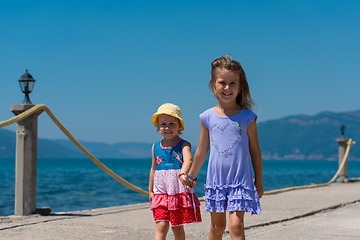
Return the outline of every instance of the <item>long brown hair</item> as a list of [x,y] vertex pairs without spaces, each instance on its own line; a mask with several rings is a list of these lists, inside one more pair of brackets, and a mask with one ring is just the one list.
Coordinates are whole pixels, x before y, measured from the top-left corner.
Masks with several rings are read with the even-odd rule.
[[208,85],[210,89],[214,94],[216,98],[215,91],[216,73],[216,69],[222,68],[239,73],[240,79],[239,77],[240,90],[238,96],[237,94],[236,102],[243,108],[247,108],[245,109],[252,110],[253,105],[256,105],[254,101],[252,100],[249,87],[247,80],[246,75],[239,61],[233,60],[230,55],[225,55],[221,57],[214,60],[211,64],[211,79]]

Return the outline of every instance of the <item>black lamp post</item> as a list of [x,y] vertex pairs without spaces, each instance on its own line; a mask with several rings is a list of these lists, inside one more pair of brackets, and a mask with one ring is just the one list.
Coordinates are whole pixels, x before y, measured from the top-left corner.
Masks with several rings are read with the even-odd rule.
[[28,73],[28,70],[26,70],[26,73],[22,75],[22,77],[18,80],[20,85],[20,87],[22,91],[25,95],[25,96],[24,100],[22,104],[27,105],[33,105],[30,100],[29,97],[29,95],[32,91],[36,80]]
[[343,123],[340,128],[341,132],[342,138],[344,138],[345,127]]

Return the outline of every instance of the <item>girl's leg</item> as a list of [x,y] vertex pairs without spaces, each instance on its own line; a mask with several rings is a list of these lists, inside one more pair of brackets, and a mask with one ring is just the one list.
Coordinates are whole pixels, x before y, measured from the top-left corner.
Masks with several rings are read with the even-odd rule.
[[175,240],[185,240],[185,236],[184,227],[182,226],[175,226],[177,227],[172,227],[172,230],[174,234]]
[[209,240],[221,240],[226,227],[226,213],[221,213],[211,212],[211,223],[209,236]]
[[156,225],[155,238],[153,239],[158,240],[166,240],[166,236],[169,228],[169,222],[167,221],[158,221],[160,222],[156,222]]
[[228,227],[231,239],[234,240],[245,240],[244,225],[244,212],[240,211],[236,211],[234,212],[230,212],[229,215],[229,225]]

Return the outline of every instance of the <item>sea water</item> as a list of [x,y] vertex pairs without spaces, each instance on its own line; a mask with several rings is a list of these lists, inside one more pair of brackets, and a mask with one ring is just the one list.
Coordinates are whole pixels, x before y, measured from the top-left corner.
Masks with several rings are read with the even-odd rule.
[[[148,202],[148,197],[134,191],[124,186],[111,177],[102,170],[89,159],[69,159],[45,158],[43,159],[38,159],[37,172],[37,207],[43,207],[47,206],[51,207],[52,212],[61,212],[100,208],[123,205]],[[337,171],[338,167],[338,161],[310,161],[288,160],[281,161],[277,160],[263,160],[263,182],[265,191],[288,187],[322,183],[329,181]],[[149,173],[151,165],[151,159],[100,159],[108,168],[129,182],[145,190],[148,190]],[[0,216],[14,215],[15,183],[15,158],[0,158],[0,177],[1,181],[0,188],[1,195],[0,200]],[[205,162],[198,176],[198,182],[195,188],[195,192],[200,198],[204,192],[203,187],[205,182],[207,166],[207,162]],[[349,177],[360,177],[360,161],[349,161],[348,165]]]

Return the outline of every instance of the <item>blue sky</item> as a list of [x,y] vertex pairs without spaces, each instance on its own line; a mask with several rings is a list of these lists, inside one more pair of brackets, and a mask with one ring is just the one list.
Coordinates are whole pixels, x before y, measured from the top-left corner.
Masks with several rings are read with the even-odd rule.
[[[30,98],[34,104],[45,103],[78,140],[112,143],[121,142],[155,142],[161,138],[151,123],[151,116],[163,102],[171,102],[180,106],[185,123],[185,130],[182,136],[196,146],[200,131],[198,114],[218,103],[207,87],[210,76],[210,62],[226,53],[241,62],[247,75],[252,96],[259,108],[255,110],[260,122],[297,114],[311,115],[324,111],[340,112],[358,110],[360,101],[360,1],[321,1],[313,0],[291,1],[157,1],[0,1],[0,122],[14,116],[10,110],[11,104],[21,104],[24,96],[20,89],[17,81],[26,70],[37,80]],[[39,137],[51,139],[67,138],[44,112],[39,118]],[[14,131],[15,126],[5,127]]]

